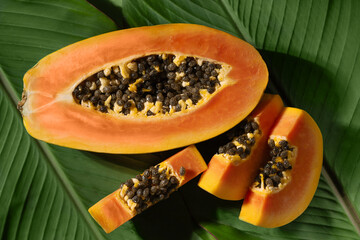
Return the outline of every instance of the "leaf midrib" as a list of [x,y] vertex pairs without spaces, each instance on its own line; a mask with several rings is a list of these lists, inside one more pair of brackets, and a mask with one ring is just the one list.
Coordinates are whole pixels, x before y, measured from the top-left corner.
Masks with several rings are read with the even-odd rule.
[[[80,199],[79,195],[77,194],[70,181],[62,169],[58,161],[58,160],[50,150],[48,144],[39,140],[32,138],[32,141],[35,141],[40,150],[43,154],[45,159],[54,172],[58,178],[60,182],[70,198],[73,202],[76,208],[87,224],[89,228],[93,233],[96,239],[103,239],[103,237],[100,233],[97,226],[93,222]],[[13,102],[15,106],[19,100],[15,90],[11,84],[4,71],[0,65],[0,84],[4,87],[6,92],[9,96]],[[20,117],[20,113],[18,113],[17,117]]]

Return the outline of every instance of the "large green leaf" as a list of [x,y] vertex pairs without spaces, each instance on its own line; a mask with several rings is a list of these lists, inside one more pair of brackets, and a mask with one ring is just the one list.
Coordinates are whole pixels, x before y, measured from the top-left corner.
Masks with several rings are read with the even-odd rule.
[[[305,239],[337,239],[341,238],[354,239],[359,238],[346,205],[327,175],[321,180],[317,193],[308,210],[294,222],[282,228],[268,230],[251,226],[236,219],[242,202],[229,202],[216,199],[198,188],[194,180],[168,200],[155,206],[122,226],[109,235],[105,235],[85,210],[114,189],[124,180],[145,168],[173,154],[176,150],[156,154],[136,155],[121,155],[99,154],[69,149],[42,143],[28,136],[21,123],[21,118],[15,109],[15,103],[21,95],[23,74],[43,56],[68,44],[88,37],[116,29],[111,21],[85,1],[73,0],[58,1],[54,0],[30,0],[24,1],[2,0],[0,7],[0,66],[1,70],[0,103],[0,236],[4,239],[72,239],[103,239],[213,239],[215,235],[219,239],[276,239],[280,238]],[[319,120],[318,108],[315,102],[330,93],[332,89],[326,86],[328,72],[342,72],[349,68],[354,69],[354,76],[346,81],[356,86],[356,64],[342,65],[328,63],[326,58],[318,60],[312,54],[312,34],[317,45],[322,45],[324,40],[315,40],[319,33],[316,27],[304,29],[297,34],[292,34],[291,24],[301,27],[307,17],[300,17],[308,10],[300,5],[297,11],[304,13],[292,16],[291,11],[299,2],[279,2],[282,8],[272,3],[246,1],[240,5],[217,1],[123,1],[110,0],[105,2],[92,0],[93,4],[106,12],[120,27],[123,23],[121,13],[123,7],[129,24],[133,26],[170,22],[192,22],[212,26],[242,37],[261,49],[273,75],[272,87],[278,90],[289,103],[306,108]],[[337,143],[352,136],[354,141],[359,137],[350,130],[358,130],[355,117],[352,129],[346,125],[341,129],[334,128]],[[348,170],[343,166],[341,171],[344,179],[351,179],[352,190],[345,187],[347,195],[356,204],[352,194],[357,191],[358,177],[347,177]],[[216,144],[216,139],[197,145],[208,160]],[[319,29],[326,29],[326,24],[320,24],[322,13],[313,20]],[[303,34],[309,34],[307,41],[308,46],[295,51],[303,42]],[[359,156],[354,153],[347,155],[343,152],[340,156],[342,160]],[[335,164],[327,160],[339,179],[343,183]],[[340,31],[341,25],[335,27],[327,26],[330,33]],[[355,30],[350,46],[358,47]],[[349,152],[354,143],[344,142],[345,151]],[[327,116],[334,117],[343,109],[338,106],[337,113],[325,112]],[[318,83],[311,81],[319,76],[325,79]],[[303,77],[298,73],[307,73],[310,68],[312,75]],[[322,12],[322,4],[311,11]],[[330,82],[336,87],[337,79],[337,74]],[[313,96],[319,96],[314,99],[315,106],[311,105]],[[342,40],[345,47],[348,40]],[[310,92],[303,87],[310,86]],[[346,121],[346,117],[336,123]],[[285,43],[291,42],[287,49]],[[320,126],[327,126],[325,121]],[[323,87],[317,89],[316,84]],[[356,93],[346,97],[354,97]],[[325,52],[330,49],[323,47]],[[347,102],[339,103],[345,106]]]

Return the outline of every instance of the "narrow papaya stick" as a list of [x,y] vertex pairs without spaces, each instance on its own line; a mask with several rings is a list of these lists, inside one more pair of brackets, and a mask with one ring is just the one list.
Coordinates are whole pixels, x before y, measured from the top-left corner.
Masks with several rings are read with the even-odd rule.
[[103,229],[107,233],[109,233],[149,207],[166,198],[184,184],[195,177],[199,174],[207,169],[207,165],[196,147],[192,145],[181,151],[155,166],[145,170],[142,174],[138,175],[134,178],[127,180],[121,187],[92,206],[88,211]]

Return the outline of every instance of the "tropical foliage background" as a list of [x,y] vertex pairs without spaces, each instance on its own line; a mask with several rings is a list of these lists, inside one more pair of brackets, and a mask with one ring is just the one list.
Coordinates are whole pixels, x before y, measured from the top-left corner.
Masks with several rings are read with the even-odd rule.
[[[0,239],[205,239],[359,239],[360,193],[360,22],[360,2],[356,0],[269,0],[91,0],[0,0]],[[279,93],[288,106],[303,108],[311,114],[322,130],[324,141],[324,167],[316,194],[308,209],[295,221],[283,227],[272,229],[264,229],[239,221],[237,217],[242,203],[219,200],[198,188],[194,180],[167,200],[153,207],[122,226],[107,236],[87,213],[87,208],[118,187],[119,183],[173,154],[176,150],[152,154],[122,155],[101,154],[69,149],[48,144],[31,138],[25,130],[16,106],[22,91],[22,75],[44,56],[69,44],[102,33],[124,28],[176,22],[196,23],[220,29],[248,41],[258,49],[268,65],[271,79],[267,91]],[[216,150],[216,139],[197,144],[207,161]]]

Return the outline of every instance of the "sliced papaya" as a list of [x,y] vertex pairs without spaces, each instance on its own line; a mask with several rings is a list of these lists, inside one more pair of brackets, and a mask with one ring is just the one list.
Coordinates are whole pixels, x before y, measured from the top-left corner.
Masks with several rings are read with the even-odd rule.
[[238,125],[228,132],[229,142],[225,145],[220,147],[218,153],[214,155],[209,163],[208,168],[202,175],[198,184],[201,188],[218,197],[227,200],[239,200],[243,199],[248,189],[256,175],[261,165],[266,161],[267,151],[267,141],[270,131],[278,116],[283,109],[283,103],[279,95],[264,94],[260,102],[250,115]]
[[254,225],[270,228],[278,227],[286,224],[292,221],[304,212],[314,195],[319,181],[322,166],[323,152],[323,144],[321,132],[315,122],[308,113],[302,110],[294,108],[285,108],[274,128],[271,133],[268,142],[271,149],[270,151],[271,159],[261,168],[259,173],[247,194],[242,206],[239,218]]
[[268,73],[265,63],[256,49],[249,44],[229,34],[204,26],[188,24],[170,24],[121,30],[93,37],[68,46],[45,57],[25,74],[23,97],[17,106],[22,113],[25,127],[33,137],[58,145],[92,151],[115,153],[140,153],[160,151],[188,145],[205,140],[220,134],[234,126],[250,113],[259,101],[268,81]]
[[155,166],[151,167],[135,177],[128,180],[121,185],[119,189],[104,198],[91,207],[89,211],[92,216],[107,233],[112,231],[133,217],[160,201],[169,197],[169,195],[187,182],[195,177],[199,174],[207,169],[207,165],[199,152],[194,145],[192,145],[179,152],[171,157]]

